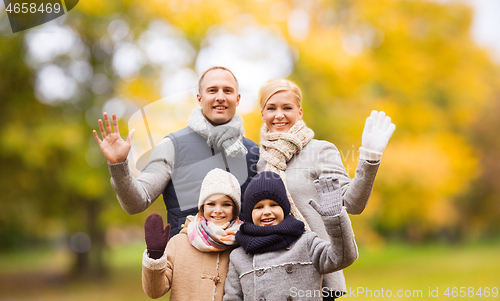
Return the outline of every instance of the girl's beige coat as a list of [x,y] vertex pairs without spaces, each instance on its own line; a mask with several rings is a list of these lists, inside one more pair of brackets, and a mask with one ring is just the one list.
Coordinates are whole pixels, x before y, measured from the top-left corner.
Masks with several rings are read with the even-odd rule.
[[[222,300],[224,291],[224,285],[228,270],[230,250],[219,252],[202,252],[193,247],[188,240],[187,230],[187,223],[185,228],[168,242],[165,253],[160,259],[154,260],[148,257],[146,249],[143,256],[142,279],[143,289],[148,296],[154,299],[158,298],[166,294],[169,290],[171,291],[170,300],[175,301],[189,301]],[[215,280],[218,274],[219,278],[216,284]]]

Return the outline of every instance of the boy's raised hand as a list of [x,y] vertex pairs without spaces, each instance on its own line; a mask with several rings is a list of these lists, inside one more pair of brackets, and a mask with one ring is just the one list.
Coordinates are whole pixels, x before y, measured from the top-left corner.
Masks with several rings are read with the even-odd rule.
[[320,200],[320,206],[312,199],[309,200],[309,204],[322,216],[335,216],[341,213],[342,207],[342,199],[341,197],[339,180],[336,178],[322,176],[314,181],[314,184]]
[[149,215],[145,222],[145,239],[149,256],[150,258],[157,259],[161,258],[163,256],[167,243],[168,244],[171,227],[168,223],[164,230],[163,221],[161,216],[155,213],[150,215]]
[[112,127],[108,117],[108,113],[104,113],[104,119],[105,129],[101,119],[98,120],[100,132],[103,140],[101,140],[95,130],[93,132],[95,138],[108,162],[112,164],[117,163],[124,162],[128,155],[131,148],[131,141],[135,130],[131,130],[128,136],[126,141],[121,138],[119,131],[117,118],[115,114],[112,114],[113,122],[113,127]]

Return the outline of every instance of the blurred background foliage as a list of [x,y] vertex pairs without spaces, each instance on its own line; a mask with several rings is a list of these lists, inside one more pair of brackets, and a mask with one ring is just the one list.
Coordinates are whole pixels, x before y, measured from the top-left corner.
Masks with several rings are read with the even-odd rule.
[[[354,177],[365,119],[373,109],[386,111],[397,127],[385,152],[369,205],[363,214],[352,218],[359,245],[366,247],[381,247],[386,241],[403,240],[415,243],[442,241],[453,243],[498,237],[500,233],[500,146],[498,113],[500,109],[500,70],[486,50],[476,45],[471,36],[472,9],[460,2],[389,0],[371,1],[351,0],[306,1],[276,0],[209,1],[193,0],[144,1],[128,0],[104,1],[84,0],[64,18],[25,32],[0,35],[0,86],[2,105],[0,112],[0,251],[15,251],[43,244],[74,251],[69,264],[75,275],[106,275],[104,251],[132,239],[142,240],[141,227],[146,217],[153,212],[166,213],[160,199],[144,213],[130,216],[122,210],[111,187],[106,163],[91,133],[105,110],[119,114],[122,137],[127,135],[130,116],[158,100],[178,92],[195,88],[198,75],[212,64],[223,64],[234,70],[240,82],[243,94],[239,112],[243,117],[247,137],[258,143],[261,122],[257,99],[258,88],[269,78],[286,77],[299,84],[304,95],[304,120],[316,132],[316,138],[332,142],[339,148],[347,171]],[[172,131],[186,124],[188,115],[179,112],[176,120],[171,120]],[[2,11],[1,32],[9,31],[6,16]],[[179,109],[179,103],[170,101],[170,109]]]

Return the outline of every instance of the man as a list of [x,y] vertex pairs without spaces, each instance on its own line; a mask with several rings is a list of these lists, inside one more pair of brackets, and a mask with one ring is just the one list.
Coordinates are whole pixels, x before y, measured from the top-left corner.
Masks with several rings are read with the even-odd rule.
[[231,71],[223,67],[211,67],[201,76],[198,87],[197,101],[201,107],[193,112],[189,119],[188,127],[167,136],[156,146],[138,178],[134,177],[128,165],[127,157],[130,150],[134,130],[130,131],[126,141],[122,139],[119,133],[116,115],[113,114],[113,132],[107,113],[104,113],[106,131],[100,119],[99,126],[103,141],[94,130],[94,136],[107,160],[111,176],[111,182],[122,208],[130,214],[142,212],[147,208],[162,194],[168,212],[167,218],[172,227],[170,237],[178,233],[187,215],[197,214],[197,202],[202,180],[209,171],[215,168],[220,168],[232,173],[239,180],[243,193],[248,183],[257,171],[255,165],[259,158],[257,145],[243,136],[242,119],[236,114],[236,108],[239,104],[238,82]]

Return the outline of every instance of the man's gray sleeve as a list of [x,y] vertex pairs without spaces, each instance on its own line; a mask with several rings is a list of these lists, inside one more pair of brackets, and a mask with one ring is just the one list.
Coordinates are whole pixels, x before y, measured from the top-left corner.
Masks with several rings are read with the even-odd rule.
[[136,180],[128,164],[128,158],[124,162],[113,164],[108,164],[111,176],[111,184],[123,209],[130,214],[134,214],[139,213],[145,210],[158,198],[170,181],[175,157],[175,152],[173,144],[169,138],[165,138],[156,146],[140,175]]

